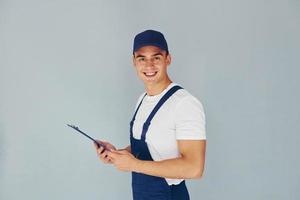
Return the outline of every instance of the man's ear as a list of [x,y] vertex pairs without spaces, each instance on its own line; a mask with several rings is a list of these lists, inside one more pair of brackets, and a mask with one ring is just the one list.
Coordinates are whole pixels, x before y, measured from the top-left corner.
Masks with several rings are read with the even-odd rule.
[[133,66],[136,67],[136,64],[134,52],[132,58]]
[[167,65],[170,65],[172,60],[171,55],[169,53],[166,58]]

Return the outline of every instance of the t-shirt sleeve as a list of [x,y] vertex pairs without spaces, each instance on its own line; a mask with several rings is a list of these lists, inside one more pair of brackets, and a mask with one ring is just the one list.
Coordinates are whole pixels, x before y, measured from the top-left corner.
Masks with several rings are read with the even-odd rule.
[[174,115],[176,139],[179,140],[206,140],[205,120],[205,116],[203,107],[200,101],[194,97],[192,96],[188,96],[181,100],[178,104],[175,111],[175,115]]

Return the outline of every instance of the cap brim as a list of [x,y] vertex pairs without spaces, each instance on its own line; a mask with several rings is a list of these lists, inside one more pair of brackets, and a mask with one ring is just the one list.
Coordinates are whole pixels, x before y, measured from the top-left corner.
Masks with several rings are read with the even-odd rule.
[[169,50],[165,49],[166,48],[156,43],[144,43],[140,45],[135,47],[134,52],[138,51],[140,48],[147,46],[155,46],[159,48],[164,51],[168,51]]

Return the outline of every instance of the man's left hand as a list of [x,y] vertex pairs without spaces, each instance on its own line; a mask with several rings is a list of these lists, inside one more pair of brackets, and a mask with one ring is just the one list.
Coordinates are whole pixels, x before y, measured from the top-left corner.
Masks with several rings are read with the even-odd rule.
[[129,172],[134,171],[134,167],[135,168],[138,161],[131,153],[126,150],[113,150],[109,152],[108,151],[108,156],[111,160],[113,164],[118,170],[123,171],[127,171]]

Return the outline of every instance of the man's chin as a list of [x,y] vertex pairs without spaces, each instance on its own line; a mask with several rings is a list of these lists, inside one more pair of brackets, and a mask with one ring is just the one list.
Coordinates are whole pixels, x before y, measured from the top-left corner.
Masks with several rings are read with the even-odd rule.
[[156,79],[150,79],[144,78],[142,79],[144,83],[144,84],[151,85],[153,85],[157,83]]
[[144,75],[141,77],[140,77],[144,83],[153,83],[157,82],[157,75],[152,77],[148,77]]

